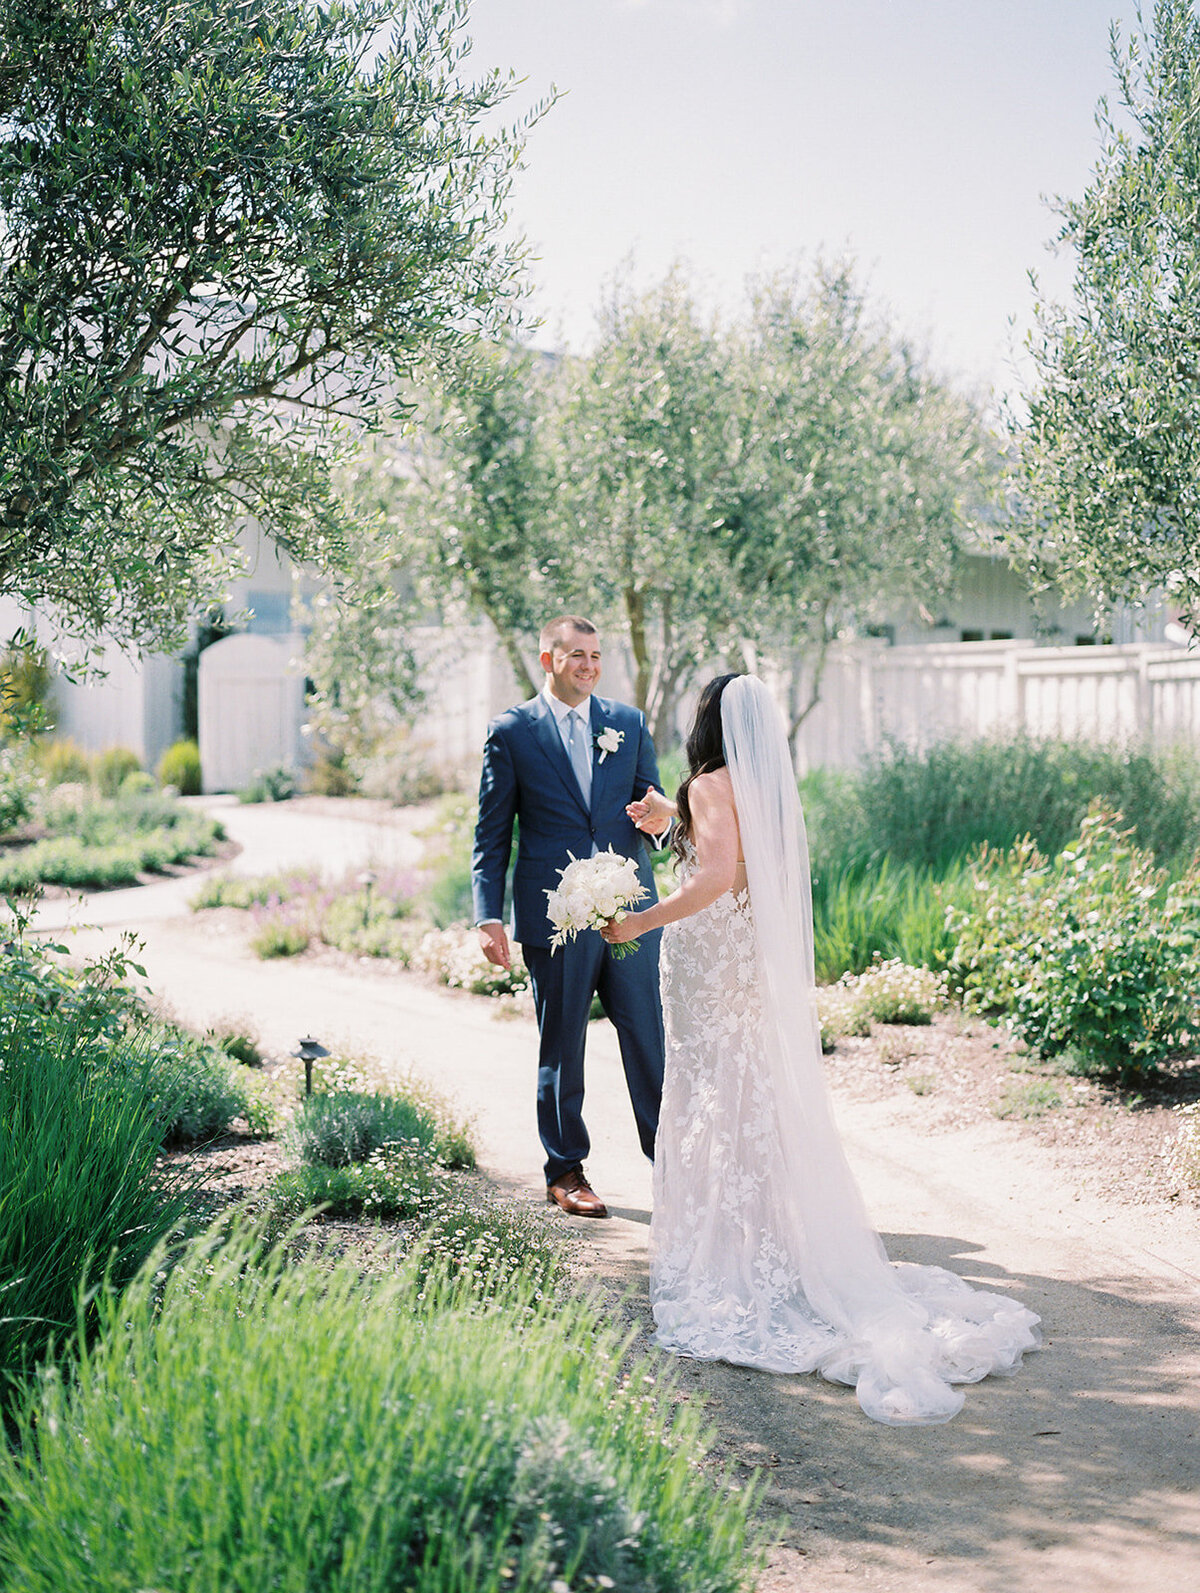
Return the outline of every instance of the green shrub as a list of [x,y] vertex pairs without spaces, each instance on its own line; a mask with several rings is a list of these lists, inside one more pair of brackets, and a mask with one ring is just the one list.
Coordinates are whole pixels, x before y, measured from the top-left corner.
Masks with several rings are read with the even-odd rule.
[[194,740],[184,739],[176,742],[163,753],[157,765],[155,773],[160,786],[172,786],[181,796],[200,795],[202,787],[200,758],[198,745]]
[[288,1266],[278,1250],[260,1262],[258,1234],[226,1244],[193,1245],[164,1282],[166,1256],[160,1251],[126,1293],[100,1301],[105,1332],[71,1384],[47,1378],[21,1417],[19,1443],[0,1457],[0,1562],[23,1593],[125,1593],[128,1589],[319,1590],[323,1593],[547,1593],[556,1584],[629,1593],[734,1593],[754,1582],[760,1560],[747,1523],[755,1496],[707,1468],[700,1415],[676,1397],[658,1362],[632,1362],[614,1331],[596,1323],[594,1311],[558,1312],[515,1286],[488,1298],[439,1278],[420,1288],[410,1270],[388,1280],[341,1267],[319,1274]]
[[244,1023],[227,1023],[211,1028],[206,1035],[226,1056],[246,1067],[255,1068],[262,1066],[263,1057],[258,1038]]
[[46,718],[44,710],[52,692],[52,678],[45,649],[38,646],[11,643],[0,657],[0,738],[18,738],[37,733],[45,728]]
[[288,1131],[288,1145],[302,1161],[336,1167],[365,1160],[378,1150],[389,1147],[419,1148],[442,1159],[448,1166],[473,1166],[475,1158],[460,1136],[446,1131],[436,1110],[410,1093],[391,1094],[344,1089],[313,1094],[303,1102]]
[[987,851],[974,870],[975,896],[972,906],[951,916],[958,937],[953,967],[972,1009],[1006,1015],[1013,1030],[1048,1058],[1066,1054],[1081,1068],[1133,1075],[1153,1068],[1188,1044],[1200,1029],[1200,872],[1195,871],[1170,886],[1147,852],[1136,847],[1117,815],[1097,805],[1083,822],[1078,842],[1050,862],[1027,840],[1005,853]]
[[335,797],[343,797],[356,794],[359,787],[355,772],[347,765],[345,751],[321,751],[306,773],[304,785],[307,791],[313,794]]
[[91,755],[68,737],[41,740],[36,747],[37,763],[44,779],[49,786],[65,784],[79,784],[86,785],[91,783],[93,765]]
[[246,877],[218,873],[206,876],[190,903],[193,910],[223,907],[247,910],[253,907],[286,902],[295,897],[313,893],[320,888],[320,873],[314,870],[294,871],[282,874]]
[[304,921],[278,913],[269,913],[260,920],[249,941],[250,946],[257,956],[265,960],[302,954],[309,947],[311,937],[309,929]]
[[864,1036],[870,1032],[872,1023],[928,1024],[947,1003],[947,976],[924,967],[907,965],[896,959],[877,962],[860,974],[847,973],[839,981],[817,990],[817,1004],[823,1050],[831,1050],[839,1038],[848,1035]]
[[319,931],[322,940],[338,949],[357,956],[390,957],[407,964],[411,955],[412,931],[401,922],[410,917],[414,904],[411,898],[388,896],[376,891],[359,890],[335,896],[321,914]]
[[154,1025],[154,1048],[161,1062],[171,1062],[172,1095],[167,1114],[165,1141],[174,1144],[193,1144],[208,1141],[226,1132],[234,1118],[249,1116],[250,1100],[239,1078],[241,1071],[219,1046],[171,1025]]
[[33,813],[37,778],[29,758],[21,749],[0,745],[0,836],[8,835],[28,821]]
[[117,796],[127,778],[132,774],[141,772],[141,761],[133,751],[124,747],[114,746],[106,749],[96,755],[93,761],[93,774],[96,786],[102,796],[111,798]]
[[0,1073],[0,1278],[4,1279],[0,1320],[0,1375],[16,1375],[43,1353],[51,1334],[63,1342],[74,1332],[77,1288],[85,1271],[127,1281],[159,1238],[178,1226],[190,1202],[193,1179],[159,1165],[165,1127],[163,1103],[181,1083],[172,1073],[172,1061],[156,1052],[145,1035],[125,1036],[99,1005],[64,1000],[56,1011],[46,1011],[35,992],[6,1005]]
[[294,1223],[306,1212],[321,1206],[327,1217],[350,1220],[363,1217],[381,1220],[413,1218],[428,1213],[436,1203],[437,1181],[433,1165],[421,1156],[378,1150],[369,1159],[338,1166],[307,1164],[279,1173],[268,1188],[267,1203],[275,1224]]
[[423,1285],[440,1270],[449,1276],[463,1276],[485,1282],[489,1291],[522,1282],[539,1298],[564,1280],[568,1269],[568,1243],[561,1225],[548,1226],[540,1214],[513,1206],[490,1204],[485,1207],[461,1194],[441,1188],[431,1216],[427,1216],[413,1256],[418,1281]]
[[295,794],[296,786],[295,777],[291,771],[281,766],[261,771],[256,771],[248,785],[238,790],[237,795],[238,801],[245,804],[286,801]]
[[947,1005],[947,980],[945,974],[938,974],[924,967],[906,965],[897,958],[876,963],[857,977],[854,988],[861,1006],[872,1021],[887,1024],[906,1024],[925,1025],[931,1023],[935,1013]]

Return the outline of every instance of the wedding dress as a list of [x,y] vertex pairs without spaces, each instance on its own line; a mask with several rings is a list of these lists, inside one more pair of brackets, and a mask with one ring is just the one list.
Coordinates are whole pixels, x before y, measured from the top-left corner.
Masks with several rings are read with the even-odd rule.
[[816,1012],[807,850],[786,733],[768,689],[756,677],[737,677],[722,696],[723,733],[745,856],[747,887],[725,893],[708,907],[665,928],[662,949],[666,1071],[654,1167],[651,1291],[658,1343],[676,1353],[787,1373],[812,1372],[854,1387],[866,1415],[890,1425],[944,1423],[962,1407],[963,1395],[954,1385],[1016,1370],[1023,1353],[1038,1346],[1037,1316],[1007,1297],[975,1289],[944,1268],[891,1263],[869,1221],[838,1136],[824,1077]]

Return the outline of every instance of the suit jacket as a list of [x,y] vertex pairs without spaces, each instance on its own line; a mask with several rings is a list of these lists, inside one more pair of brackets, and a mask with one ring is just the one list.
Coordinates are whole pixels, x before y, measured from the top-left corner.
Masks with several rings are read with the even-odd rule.
[[[593,749],[590,812],[584,801],[552,711],[541,694],[497,717],[490,725],[484,753],[472,869],[475,922],[504,919],[505,878],[511,853],[514,819],[518,825],[518,846],[513,878],[513,936],[518,943],[548,947],[553,931],[546,913],[546,891],[558,887],[559,872],[571,860],[608,848],[637,860],[639,878],[649,893],[640,906],[656,899],[648,850],[643,837],[624,811],[626,804],[660,782],[655,751],[643,714],[633,707],[593,695],[590,706]],[[594,738],[608,726],[622,733],[620,746],[601,760]]]

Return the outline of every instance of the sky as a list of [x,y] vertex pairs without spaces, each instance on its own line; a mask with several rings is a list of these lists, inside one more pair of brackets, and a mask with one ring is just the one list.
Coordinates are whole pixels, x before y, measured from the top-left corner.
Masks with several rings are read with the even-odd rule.
[[826,256],[852,255],[874,300],[945,376],[978,391],[1014,392],[1021,380],[1020,341],[1032,318],[1031,267],[1057,299],[1069,295],[1070,261],[1047,250],[1058,223],[1044,196],[1081,194],[1099,153],[1096,102],[1113,89],[1108,25],[1133,19],[1133,0],[472,0],[473,66],[512,68],[524,79],[509,106],[521,113],[555,86],[561,97],[532,131],[510,201],[510,218],[531,245],[539,344],[586,349],[607,282],[621,269],[640,287],[661,279],[676,261],[687,262],[700,297],[717,311],[736,312],[749,276]]

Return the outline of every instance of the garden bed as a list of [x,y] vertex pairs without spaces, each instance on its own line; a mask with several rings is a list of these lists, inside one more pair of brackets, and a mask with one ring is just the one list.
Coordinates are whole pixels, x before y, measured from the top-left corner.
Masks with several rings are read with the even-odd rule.
[[1057,1164],[1070,1169],[1094,1193],[1122,1204],[1199,1203],[1200,1187],[1186,1179],[1174,1155],[1182,1123],[1180,1109],[1200,1100],[1200,1061],[1175,1061],[1136,1088],[1079,1076],[1039,1061],[1000,1029],[953,1009],[936,1016],[931,1024],[877,1027],[870,1037],[843,1037],[825,1063],[832,1088],[849,1099],[878,1100],[890,1097],[911,1098],[925,1129],[948,1132],[992,1117],[1008,1121],[1052,1151]]

